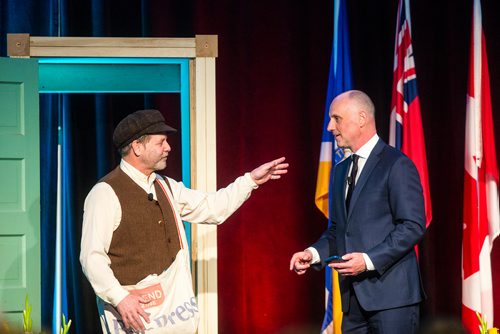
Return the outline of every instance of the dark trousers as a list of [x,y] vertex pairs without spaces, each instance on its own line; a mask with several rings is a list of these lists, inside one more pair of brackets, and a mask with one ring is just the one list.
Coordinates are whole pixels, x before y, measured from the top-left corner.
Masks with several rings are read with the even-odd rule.
[[343,312],[342,329],[342,334],[417,334],[419,326],[419,304],[415,304],[407,306],[392,309],[377,311],[366,311],[361,307],[357,298],[353,290],[351,290],[349,308],[348,312]]

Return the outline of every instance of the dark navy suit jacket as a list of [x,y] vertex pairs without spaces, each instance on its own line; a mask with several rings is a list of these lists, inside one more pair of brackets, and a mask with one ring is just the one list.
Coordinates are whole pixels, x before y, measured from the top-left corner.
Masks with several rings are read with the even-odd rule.
[[[399,151],[389,146],[379,139],[360,174],[351,198],[349,214],[346,213],[345,200],[347,177],[351,159],[345,159],[336,166],[333,180],[332,227],[325,231],[319,240],[311,246],[319,251],[320,258],[324,259],[333,254],[341,255],[354,252],[366,253],[373,263],[375,270],[365,272],[357,276],[349,277],[339,276],[343,312],[348,311],[350,287],[353,288],[361,306],[368,311],[378,311],[418,303],[425,297],[414,247],[422,238],[425,232],[425,212],[421,185],[418,173],[412,161]],[[312,266],[321,270],[326,264],[323,260],[318,264]]]

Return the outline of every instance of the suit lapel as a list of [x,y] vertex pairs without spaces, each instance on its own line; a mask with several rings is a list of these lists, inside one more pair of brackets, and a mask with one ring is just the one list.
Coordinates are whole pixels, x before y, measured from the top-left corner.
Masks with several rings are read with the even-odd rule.
[[385,144],[380,138],[370,154],[362,170],[355,187],[351,197],[350,208],[348,217],[348,221],[353,211],[360,194],[371,174],[373,170],[380,160],[379,156],[383,149],[386,144]]

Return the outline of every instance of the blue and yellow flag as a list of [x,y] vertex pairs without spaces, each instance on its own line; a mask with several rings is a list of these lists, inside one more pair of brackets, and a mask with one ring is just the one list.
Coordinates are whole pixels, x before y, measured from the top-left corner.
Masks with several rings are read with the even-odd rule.
[[[333,99],[342,92],[352,89],[352,76],[346,6],[346,0],[334,0],[334,18],[333,41],[330,65],[329,78],[324,118],[322,140],[321,147],[315,199],[316,205],[328,219],[328,225],[332,224],[329,214],[332,193],[331,189],[334,165],[343,159],[344,155],[343,151],[337,147],[334,137],[331,133],[327,131],[327,127],[330,120],[329,113],[329,107]],[[341,327],[342,315],[338,277],[337,273],[326,267],[326,281],[325,288],[326,298],[325,313],[321,333],[341,333]]]

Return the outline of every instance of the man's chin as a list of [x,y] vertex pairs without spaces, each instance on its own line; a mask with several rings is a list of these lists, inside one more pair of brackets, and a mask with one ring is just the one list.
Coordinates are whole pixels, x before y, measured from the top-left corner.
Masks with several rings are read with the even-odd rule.
[[166,169],[167,165],[167,164],[166,160],[165,162],[161,162],[157,164],[156,163],[155,169],[156,171],[160,171]]

